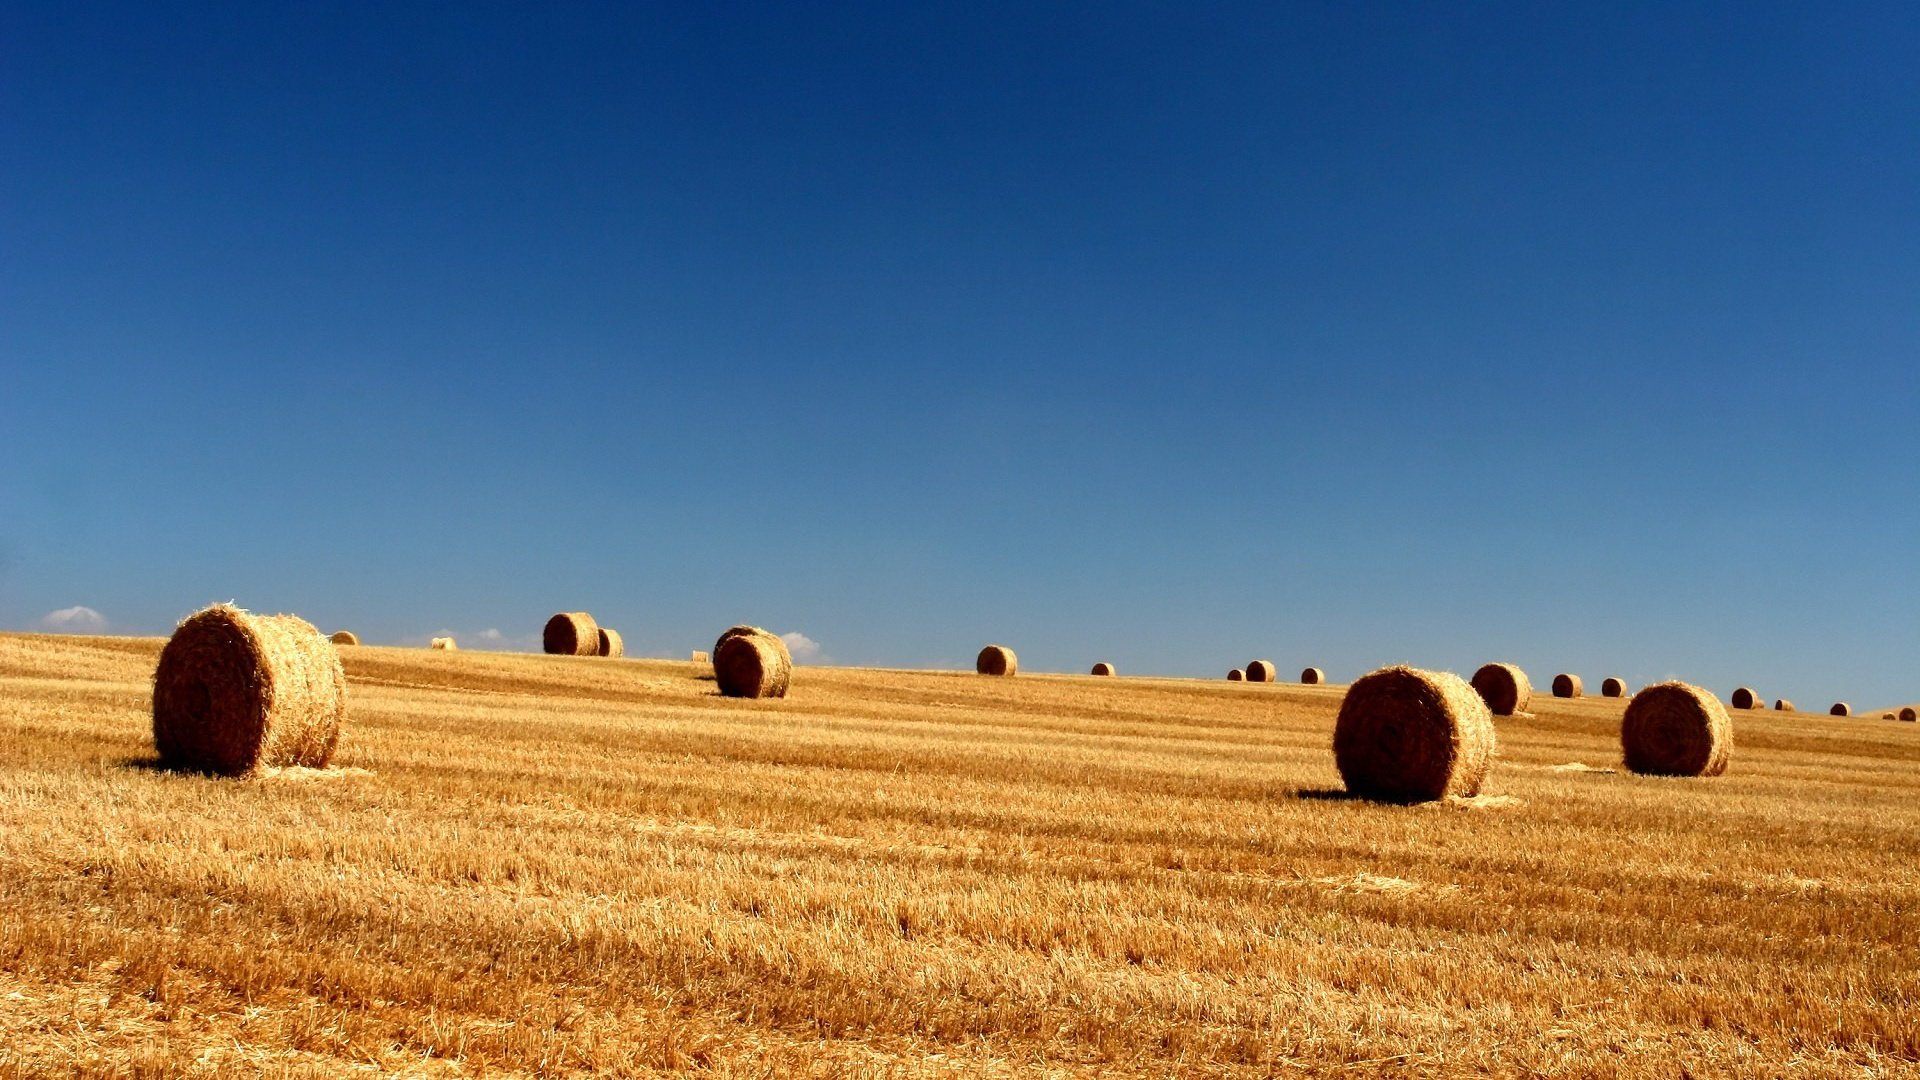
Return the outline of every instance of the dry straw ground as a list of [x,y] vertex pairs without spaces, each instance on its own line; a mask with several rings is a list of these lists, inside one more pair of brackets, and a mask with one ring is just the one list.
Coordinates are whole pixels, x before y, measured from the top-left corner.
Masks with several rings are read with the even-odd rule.
[[146,715],[158,639],[0,638],[0,1075],[350,1075],[368,1069],[429,1076],[642,1075],[691,1069],[736,1076],[1031,1075],[1067,1076],[1474,1075],[1848,1077],[1920,1075],[1920,729],[1872,720],[1742,712],[1732,769],[1717,780],[1648,779],[1618,771],[1620,700],[1545,700],[1500,726],[1501,757],[1478,801],[1403,808],[1341,799],[1329,744],[1340,689],[1141,679],[806,669],[787,700],[722,700],[702,664],[344,649],[353,712],[333,768],[230,781],[155,771]]

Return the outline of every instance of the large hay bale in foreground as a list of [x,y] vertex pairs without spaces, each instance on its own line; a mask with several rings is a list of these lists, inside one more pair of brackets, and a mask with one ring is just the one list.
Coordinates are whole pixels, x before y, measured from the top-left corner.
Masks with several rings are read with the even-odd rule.
[[1749,710],[1763,707],[1761,697],[1752,689],[1744,686],[1737,688],[1730,697],[1730,703],[1734,709]]
[[1506,716],[1525,711],[1530,704],[1532,689],[1530,680],[1523,670],[1512,664],[1496,662],[1484,665],[1472,676],[1471,685],[1480,695],[1494,715]]
[[1852,715],[1852,710],[1850,704],[1845,702],[1836,702],[1831,707],[1829,711],[1830,715],[1842,717],[1848,717]]
[[1718,776],[1726,771],[1732,745],[1732,724],[1726,709],[1714,695],[1699,687],[1676,681],[1649,686],[1634,696],[1623,718],[1621,739],[1625,764],[1633,772],[1654,775],[1687,776]]
[[1248,663],[1245,669],[1246,681],[1260,683],[1274,683],[1277,679],[1277,669],[1270,661],[1257,659]]
[[784,698],[791,683],[792,663],[789,648],[781,638],[763,630],[751,633],[737,633],[723,638],[713,658],[716,681],[721,693],[731,697],[754,698]]
[[340,630],[332,634],[329,639],[334,645],[359,645],[360,641],[354,632],[346,630]]
[[1903,707],[1899,712],[1899,720],[1905,722],[1913,722],[1920,721],[1920,713],[1917,713],[1915,708],[1911,707]]
[[1627,696],[1627,689],[1625,681],[1618,677],[1609,677],[1602,681],[1601,692],[1603,697],[1612,698],[1619,698]]
[[1243,670],[1238,668],[1228,670],[1227,681],[1245,681],[1246,676]]
[[445,637],[433,637],[430,642],[429,649],[439,651],[457,651],[457,643],[454,637],[449,636]]
[[155,747],[163,763],[171,767],[242,776],[263,767],[325,767],[335,748],[346,709],[346,681],[337,648],[307,621],[293,615],[257,615],[220,603],[183,619],[162,651],[154,674],[152,718]]
[[1092,666],[1091,675],[1096,676],[1115,676],[1115,670],[1113,665],[1107,662],[1097,662]]
[[1492,718],[1482,696],[1455,674],[1392,666],[1369,674],[1350,685],[1337,716],[1333,745],[1336,763],[1348,791],[1358,796],[1390,802],[1408,803],[1479,794],[1497,748]]
[[1583,681],[1579,675],[1570,673],[1560,673],[1555,676],[1552,685],[1552,695],[1557,698],[1578,698],[1583,696],[1584,692]]
[[598,648],[597,655],[601,657],[616,658],[624,656],[624,644],[623,639],[618,631],[604,627],[597,627]]
[[560,612],[550,617],[543,630],[543,649],[546,654],[573,656],[599,656],[600,642],[597,624],[592,615],[586,612]]
[[1018,666],[1017,656],[1012,649],[996,644],[989,644],[980,651],[976,659],[976,670],[979,674],[993,676],[1012,676],[1017,674]]
[[1776,699],[1773,706],[1774,711],[1791,712],[1797,711],[1794,703],[1787,699]]
[[1325,671],[1316,667],[1307,667],[1301,672],[1300,682],[1305,685],[1323,685],[1326,681]]
[[734,637],[758,634],[770,634],[770,632],[760,627],[747,624],[736,624],[731,626],[718,637],[710,654],[712,658],[717,658],[722,648],[727,641]]

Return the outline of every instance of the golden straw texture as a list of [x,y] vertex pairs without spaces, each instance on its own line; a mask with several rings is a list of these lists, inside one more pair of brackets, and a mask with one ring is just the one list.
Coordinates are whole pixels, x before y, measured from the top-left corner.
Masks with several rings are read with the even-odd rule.
[[1491,714],[1481,696],[1455,674],[1392,666],[1369,674],[1352,684],[1344,697],[1336,722],[1333,745],[1336,764],[1349,793],[1386,802],[1411,803],[1478,794],[1490,770],[1497,746]]
[[561,612],[550,617],[543,630],[543,649],[548,655],[599,656],[600,643],[597,624],[591,614],[584,612]]
[[976,659],[976,670],[979,674],[993,676],[1012,676],[1018,673],[1017,655],[1009,648],[995,644],[989,644],[980,651]]
[[265,766],[325,767],[334,751],[346,709],[346,681],[336,647],[307,621],[291,615],[260,616],[220,603],[183,619],[162,651],[153,678],[152,722],[155,747],[163,763],[171,767],[242,776]]
[[1724,706],[1714,695],[1696,686],[1676,681],[1649,686],[1633,696],[1623,719],[1621,736],[1625,766],[1633,772],[1654,775],[1687,776],[1718,776],[1727,771],[1733,739],[1732,722]]
[[1503,716],[1526,711],[1530,704],[1532,689],[1528,676],[1516,665],[1496,662],[1484,665],[1472,676],[1471,685],[1481,696],[1493,714]]

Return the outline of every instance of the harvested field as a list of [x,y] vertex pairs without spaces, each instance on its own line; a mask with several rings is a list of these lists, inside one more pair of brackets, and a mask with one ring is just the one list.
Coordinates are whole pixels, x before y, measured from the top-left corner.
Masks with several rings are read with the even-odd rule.
[[0,637],[0,1075],[582,1075],[1133,1076],[1462,1075],[1850,1077],[1920,1075],[1920,732],[1914,726],[1742,711],[1733,768],[1712,782],[1634,776],[1619,768],[1620,699],[1540,699],[1499,727],[1500,755],[1478,799],[1408,808],[1345,799],[1330,747],[1342,689],[1282,684],[1259,691],[1207,681],[805,668],[785,700],[722,699],[705,664],[650,659],[603,665],[537,656],[369,647],[342,650],[352,705],[332,767],[225,780],[154,770],[147,708],[160,639]]

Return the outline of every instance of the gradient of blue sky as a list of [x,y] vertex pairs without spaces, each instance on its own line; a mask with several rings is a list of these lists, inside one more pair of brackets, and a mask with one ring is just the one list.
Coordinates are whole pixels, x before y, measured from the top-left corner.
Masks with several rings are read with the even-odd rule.
[[1911,5],[1174,5],[14,5],[0,15],[0,623],[28,629],[50,611],[86,604],[123,632],[158,633],[204,602],[230,599],[394,642],[495,628],[513,645],[556,609],[587,606],[643,653],[682,655],[738,619],[805,633],[838,663],[964,666],[987,639],[1016,646],[1027,668],[1216,675],[1257,655],[1350,676],[1394,660],[1462,670],[1502,657],[1533,670],[1749,684],[1808,703],[1920,699],[1920,437],[1920,15]]

